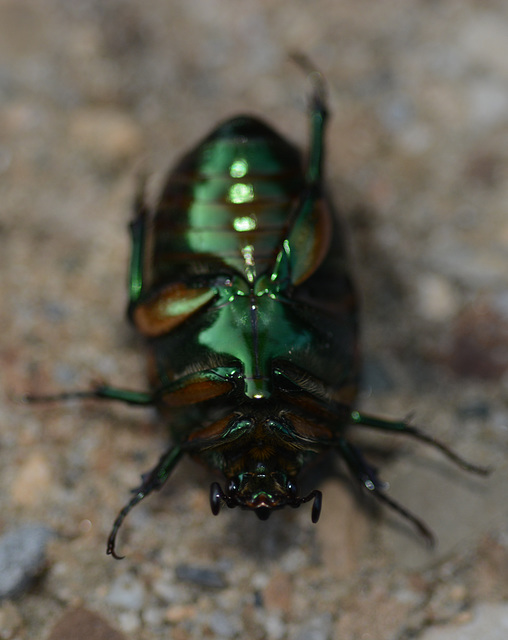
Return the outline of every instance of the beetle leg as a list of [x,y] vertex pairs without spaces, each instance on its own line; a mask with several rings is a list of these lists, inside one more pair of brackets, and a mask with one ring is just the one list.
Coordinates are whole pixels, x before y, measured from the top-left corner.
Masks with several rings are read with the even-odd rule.
[[470,472],[480,475],[488,475],[491,471],[489,468],[473,464],[464,459],[452,450],[444,443],[423,431],[417,427],[409,425],[407,421],[396,421],[386,420],[358,412],[354,410],[351,414],[351,420],[356,425],[368,427],[385,431],[400,433],[405,434],[426,443],[439,450],[452,461],[460,467]]
[[122,402],[126,404],[141,406],[150,406],[155,403],[155,399],[152,393],[146,392],[140,392],[132,390],[121,389],[101,384],[88,391],[72,391],[38,396],[29,394],[23,396],[21,401],[32,403],[58,402],[76,399],[97,399],[112,400]]
[[232,390],[239,379],[234,369],[220,367],[190,374],[169,382],[152,392],[137,391],[117,388],[102,383],[87,391],[72,391],[38,396],[29,394],[22,397],[22,401],[32,403],[57,402],[75,399],[100,399],[116,401],[137,406],[152,406],[163,400],[167,406],[179,406],[193,404],[216,397]]
[[149,392],[140,392],[131,390],[121,389],[115,387],[111,387],[107,385],[99,385],[92,391],[93,397],[100,399],[113,400],[133,405],[142,406],[150,406],[154,404],[155,400],[153,394]]
[[313,90],[310,101],[310,111],[311,135],[309,149],[309,160],[306,175],[306,181],[309,186],[320,186],[322,179],[322,165],[324,146],[324,128],[328,113],[326,83],[323,76],[306,55],[299,52],[293,52],[290,56],[293,61],[307,74],[313,86]]
[[310,112],[311,134],[309,150],[309,157],[306,175],[306,181],[309,186],[320,188],[322,181],[322,169],[324,150],[324,131],[328,113],[326,102],[326,88],[324,80],[320,72],[314,71],[309,75],[314,84],[314,89],[310,103]]
[[143,282],[146,238],[149,209],[145,199],[145,177],[141,177],[134,202],[134,210],[135,216],[130,225],[130,229],[132,244],[131,256],[130,260],[128,290],[129,294],[128,315],[131,316],[132,310],[136,303],[139,299],[143,292]]
[[288,279],[293,285],[298,285],[312,275],[326,257],[332,234],[332,220],[329,208],[324,202],[322,185],[323,179],[324,133],[327,115],[325,82],[321,74],[304,58],[293,56],[297,63],[309,72],[309,76],[314,85],[309,107],[310,131],[309,155],[305,177],[305,184],[292,214],[288,236],[284,240],[271,277],[271,281],[282,283],[286,287]]
[[139,488],[135,489],[135,496],[122,508],[114,522],[111,532],[108,538],[106,554],[113,556],[116,559],[121,559],[125,556],[120,556],[116,553],[115,546],[117,533],[125,518],[132,509],[136,505],[154,490],[159,490],[164,484],[172,471],[182,456],[182,451],[180,447],[176,446],[171,448],[162,455],[157,464],[152,470],[142,476],[142,483]]
[[413,524],[424,538],[429,546],[435,545],[435,537],[433,533],[421,519],[393,499],[386,495],[387,484],[381,481],[377,474],[377,470],[368,463],[364,458],[359,449],[341,437],[338,443],[341,453],[348,467],[352,474],[365,488],[369,490],[376,499],[386,504],[391,508]]

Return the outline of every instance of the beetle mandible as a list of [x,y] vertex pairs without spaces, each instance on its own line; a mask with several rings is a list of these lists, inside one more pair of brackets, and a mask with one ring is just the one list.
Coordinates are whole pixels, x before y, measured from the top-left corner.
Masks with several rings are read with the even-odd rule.
[[386,420],[359,412],[355,407],[359,373],[357,305],[343,246],[343,238],[323,189],[324,134],[327,117],[325,81],[303,58],[298,61],[308,70],[313,87],[309,105],[310,137],[308,156],[304,166],[299,150],[258,118],[240,115],[223,122],[180,160],[169,174],[153,212],[146,202],[142,187],[135,200],[129,280],[128,318],[149,341],[152,357],[150,392],[136,392],[102,384],[89,391],[26,398],[31,401],[54,400],[77,397],[115,400],[133,405],[155,406],[170,425],[172,443],[115,519],[106,552],[119,559],[115,549],[116,535],[127,513],[152,491],[160,489],[182,456],[187,453],[222,474],[225,483],[212,482],[210,492],[211,511],[217,515],[222,505],[252,510],[262,521],[268,518],[273,510],[312,502],[312,522],[319,520],[322,496],[318,489],[301,496],[296,479],[305,465],[319,454],[333,449],[338,452],[351,474],[373,495],[411,521],[429,542],[434,536],[423,521],[388,496],[377,472],[345,435],[349,425],[409,435],[438,448],[455,463],[472,472],[485,474],[488,470],[467,462],[439,441],[407,422]]

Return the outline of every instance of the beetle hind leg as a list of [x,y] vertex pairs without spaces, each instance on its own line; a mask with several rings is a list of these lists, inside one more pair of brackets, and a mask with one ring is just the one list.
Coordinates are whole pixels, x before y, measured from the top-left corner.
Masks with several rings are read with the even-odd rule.
[[133,309],[143,292],[145,257],[145,251],[148,221],[149,217],[149,208],[146,201],[145,190],[146,178],[143,174],[139,179],[138,186],[134,200],[134,218],[130,225],[131,240],[132,244],[128,281],[128,287],[129,301],[127,311],[128,316],[131,317]]
[[399,514],[413,525],[423,537],[428,545],[432,547],[435,543],[435,536],[425,522],[399,503],[386,494],[387,484],[380,480],[377,474],[377,470],[366,461],[359,449],[344,439],[341,439],[338,444],[341,453],[351,473],[358,481],[362,485],[378,500],[386,505]]
[[322,179],[322,169],[324,145],[324,129],[328,114],[327,101],[327,89],[326,82],[322,74],[305,54],[298,52],[293,52],[290,57],[307,75],[312,84],[312,93],[310,99],[309,110],[311,135],[309,149],[309,157],[306,180],[309,185],[314,186],[320,186]]

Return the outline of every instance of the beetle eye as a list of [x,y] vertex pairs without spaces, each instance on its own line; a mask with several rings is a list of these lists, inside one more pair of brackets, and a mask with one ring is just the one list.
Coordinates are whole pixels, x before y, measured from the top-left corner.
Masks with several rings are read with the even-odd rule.
[[229,494],[233,494],[237,492],[237,485],[235,481],[234,480],[230,480],[228,484],[228,492]]

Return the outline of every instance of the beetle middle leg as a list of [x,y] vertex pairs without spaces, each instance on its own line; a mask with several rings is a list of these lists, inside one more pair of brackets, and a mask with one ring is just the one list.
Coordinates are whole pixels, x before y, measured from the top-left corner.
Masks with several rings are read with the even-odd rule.
[[114,387],[104,384],[100,384],[89,390],[85,390],[71,391],[45,395],[27,394],[20,399],[24,402],[33,403],[60,402],[77,399],[79,400],[94,399],[118,401],[127,404],[138,406],[153,406],[156,401],[153,394],[149,392],[137,391]]
[[458,466],[470,472],[480,475],[489,475],[491,471],[488,467],[476,465],[466,460],[455,452],[444,443],[415,426],[408,424],[407,420],[387,420],[361,413],[354,410],[351,414],[351,420],[353,424],[383,431],[408,435],[439,450]]

